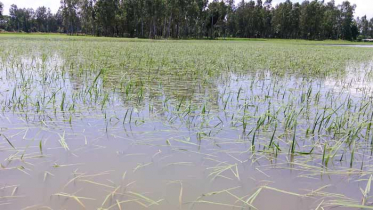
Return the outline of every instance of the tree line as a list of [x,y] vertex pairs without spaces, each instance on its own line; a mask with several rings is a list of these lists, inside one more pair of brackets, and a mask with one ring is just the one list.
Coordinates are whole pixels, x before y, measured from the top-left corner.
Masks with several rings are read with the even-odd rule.
[[288,0],[273,6],[271,0],[241,1],[237,3],[233,0],[216,0],[212,1],[204,0],[61,0],[61,5],[58,11],[53,14],[49,8],[40,7],[35,10],[27,8],[18,8],[15,4],[11,5],[8,15],[3,15],[3,5],[0,1],[0,29],[19,32],[55,32],[71,34],[79,33],[99,36],[122,37],[158,38],[211,38],[226,37],[259,38],[312,39],[318,40],[327,39],[336,39],[355,40],[360,33],[360,38],[373,38],[373,18],[368,20],[366,16],[354,18],[356,6],[347,1],[337,5],[334,0],[327,2],[323,0],[305,0],[301,3]]

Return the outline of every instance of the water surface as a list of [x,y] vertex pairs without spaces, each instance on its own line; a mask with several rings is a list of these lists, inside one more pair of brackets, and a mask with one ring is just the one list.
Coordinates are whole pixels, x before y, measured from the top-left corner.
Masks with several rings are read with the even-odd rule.
[[[236,209],[315,209],[319,207],[331,209],[361,205],[362,195],[360,188],[365,189],[373,170],[371,164],[371,149],[372,135],[370,129],[373,108],[371,92],[372,52],[365,50],[364,59],[341,60],[356,52],[337,48],[329,56],[327,46],[299,46],[265,43],[233,43],[186,41],[164,42],[136,42],[98,39],[94,42],[82,39],[50,40],[0,39],[3,46],[0,63],[0,97],[2,112],[0,118],[2,141],[0,145],[1,169],[0,204],[2,209]],[[325,52],[326,60],[316,57],[320,51]],[[334,53],[340,53],[341,58],[334,58]]]

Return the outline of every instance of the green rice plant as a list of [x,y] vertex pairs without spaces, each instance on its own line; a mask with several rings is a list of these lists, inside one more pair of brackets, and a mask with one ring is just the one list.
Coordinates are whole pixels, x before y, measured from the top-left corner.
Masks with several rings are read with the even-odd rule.
[[[324,45],[337,42],[319,42],[295,40],[213,40],[209,41],[187,40],[159,40],[100,38],[82,36],[70,37],[59,35],[0,35],[0,42],[0,131],[3,141],[0,145],[1,169],[3,183],[19,182],[21,176],[42,177],[32,182],[17,185],[17,189],[0,186],[0,206],[4,203],[13,209],[21,209],[25,206],[36,208],[74,208],[74,206],[101,209],[155,208],[166,209],[183,209],[185,203],[209,205],[213,208],[265,209],[273,193],[283,195],[282,199],[289,209],[302,203],[308,209],[325,209],[334,207],[369,208],[371,177],[361,195],[344,196],[344,189],[360,190],[356,182],[368,181],[361,177],[371,176],[372,166],[368,152],[372,154],[372,130],[373,109],[371,84],[373,80],[372,49]],[[314,190],[309,188],[326,184],[334,187],[328,193],[325,188]],[[17,198],[18,192],[30,192],[36,190],[24,200]],[[59,192],[52,197],[64,198],[59,202],[44,199],[53,192]],[[349,177],[343,187],[334,184],[337,179]],[[162,195],[167,202],[151,198],[152,192]],[[52,192],[41,192],[37,185],[48,186]],[[178,183],[177,188],[166,188],[164,183]],[[31,200],[42,200],[44,205],[35,205]],[[73,171],[72,176],[65,180],[67,171]],[[96,172],[103,168],[110,170],[106,172]],[[224,185],[225,190],[215,190]],[[290,200],[293,195],[300,200]]]

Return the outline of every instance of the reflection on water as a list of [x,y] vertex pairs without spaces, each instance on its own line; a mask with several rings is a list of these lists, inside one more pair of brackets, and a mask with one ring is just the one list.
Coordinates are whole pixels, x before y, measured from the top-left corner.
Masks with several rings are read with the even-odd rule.
[[[67,54],[68,47],[49,52],[36,49],[28,55],[5,54],[9,59],[2,58],[0,75],[1,91],[0,98],[2,111],[0,123],[2,139],[0,146],[1,170],[0,203],[1,209],[178,209],[255,209],[314,209],[318,206],[331,207],[339,206],[338,202],[353,203],[361,199],[360,187],[365,189],[366,181],[371,173],[371,134],[368,128],[373,106],[371,99],[371,63],[354,64],[347,67],[347,75],[343,77],[311,78],[295,75],[276,75],[268,71],[248,72],[226,71],[218,74],[207,71],[176,69],[170,71],[160,68],[141,68],[140,60],[137,68],[127,68],[128,62],[116,64],[124,69],[111,69],[109,65],[118,61],[102,52],[101,56],[106,57],[103,63],[85,62],[91,59],[85,54]],[[127,61],[141,55],[125,55]],[[151,66],[152,58],[146,62]],[[101,71],[101,65],[108,67]]]
[[332,78],[325,81],[325,83],[328,87],[332,88],[337,91],[348,92],[352,94],[361,96],[366,95],[371,95],[373,86],[372,81],[373,67],[372,63],[363,63],[361,64],[353,64],[347,67],[347,73],[342,79],[336,80]]

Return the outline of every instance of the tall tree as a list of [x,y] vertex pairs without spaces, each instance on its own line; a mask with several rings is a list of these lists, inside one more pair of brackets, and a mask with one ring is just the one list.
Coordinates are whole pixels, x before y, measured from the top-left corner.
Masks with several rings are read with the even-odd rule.
[[79,5],[78,4],[80,3],[79,0],[61,0],[61,7],[63,19],[63,25],[64,23],[66,33],[71,34],[69,35],[73,34],[78,31],[79,27],[79,19],[80,21],[78,14]]
[[354,26],[355,28],[354,22],[354,18],[353,20],[355,9],[356,9],[356,5],[352,5],[349,1],[345,1],[338,7],[340,7],[340,11],[341,27],[341,33],[342,39],[351,40],[353,39],[353,32],[352,30]]
[[4,3],[0,2],[0,18],[2,18],[3,14],[3,4]]
[[36,16],[36,20],[38,28],[38,31],[43,32],[47,32],[47,20],[48,16],[47,15],[47,11],[46,7],[42,6],[42,7],[37,8],[35,12]]
[[336,1],[332,0],[331,1],[327,3],[324,10],[324,14],[322,24],[322,35],[324,38],[331,39],[337,39],[338,37],[338,24],[340,13],[340,12],[335,4],[335,2]]
[[295,15],[293,11],[293,4],[290,0],[286,0],[286,2],[282,3],[279,4],[274,11],[273,23],[275,32],[278,37],[283,38],[291,38],[293,29],[292,25],[299,25],[299,23],[295,23],[295,21],[299,21],[299,17],[292,17]]
[[39,7],[35,12],[31,9],[22,8],[12,5],[10,9],[10,15],[0,22],[0,26],[6,30],[31,32],[35,31],[46,32],[60,32],[72,34],[79,32],[92,35],[101,36],[156,38],[200,38],[235,37],[258,38],[263,37],[318,39],[343,39],[354,40],[359,32],[366,37],[373,37],[373,19],[369,20],[364,16],[360,18],[354,19],[354,14],[356,6],[347,1],[337,6],[334,0],[305,0],[301,3],[291,0],[283,0],[276,5],[272,5],[272,0],[240,0],[237,5],[234,0],[61,0],[61,8],[53,15],[48,8]]
[[364,37],[368,37],[369,35],[369,22],[366,15],[362,17],[358,23],[359,30],[362,36],[363,35]]
[[302,37],[306,39],[321,39],[321,30],[322,22],[324,14],[324,6],[322,1],[314,0],[310,2],[306,0],[302,3],[301,7],[302,7],[301,23]]
[[369,25],[369,32],[368,33],[369,37],[367,38],[372,38],[373,36],[373,17],[371,20],[370,18]]
[[81,6],[81,14],[80,12],[81,19],[82,31],[88,34],[96,34],[96,14],[94,8],[94,1],[92,0],[82,0],[81,3],[80,8]]

